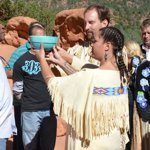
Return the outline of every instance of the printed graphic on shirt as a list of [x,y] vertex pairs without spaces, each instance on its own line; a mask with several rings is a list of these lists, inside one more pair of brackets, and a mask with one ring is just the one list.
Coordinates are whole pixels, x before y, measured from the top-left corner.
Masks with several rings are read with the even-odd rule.
[[25,61],[25,65],[23,67],[22,65],[22,70],[29,74],[30,75],[36,75],[41,71],[40,64],[39,62],[36,62],[33,60],[29,61]]

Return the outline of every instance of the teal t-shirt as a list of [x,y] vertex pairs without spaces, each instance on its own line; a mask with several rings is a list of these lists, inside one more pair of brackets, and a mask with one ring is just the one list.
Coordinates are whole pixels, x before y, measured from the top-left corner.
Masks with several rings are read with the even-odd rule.
[[[6,65],[5,70],[13,70],[14,65],[15,63],[18,59],[19,58],[30,49],[30,45],[29,42],[26,42],[26,43],[17,48],[12,54],[9,60]],[[13,101],[13,105],[20,105],[21,103],[21,101],[16,100],[14,96]]]
[[15,62],[19,59],[18,58],[28,51],[30,49],[30,45],[29,42],[26,42],[26,43],[17,48],[12,54],[5,68],[5,70],[12,70]]

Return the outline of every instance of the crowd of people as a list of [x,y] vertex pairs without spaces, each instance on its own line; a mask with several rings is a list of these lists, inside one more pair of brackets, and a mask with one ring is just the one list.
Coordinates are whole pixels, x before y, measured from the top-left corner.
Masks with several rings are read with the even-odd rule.
[[[143,42],[140,46],[135,40],[125,41],[124,36],[120,30],[110,25],[110,10],[104,6],[96,5],[91,5],[85,9],[84,13],[85,31],[85,41],[66,50],[59,46],[59,44],[54,46],[52,51],[47,54],[44,50],[44,46],[41,42],[41,50],[37,50],[31,45],[30,38],[31,35],[42,36],[46,35],[45,26],[38,22],[31,23],[28,30],[29,38],[27,42],[15,50],[9,60],[4,71],[3,63],[3,59],[0,59],[0,79],[1,83],[0,102],[0,150],[6,150],[6,143],[9,137],[13,134],[13,150],[54,150],[55,146],[57,125],[56,115],[60,116],[67,124],[67,128],[65,150],[150,150],[150,18],[145,19],[141,24],[141,35]],[[63,71],[60,76],[56,76],[52,69],[54,66],[59,70]],[[11,92],[7,78],[13,78],[13,87]]]

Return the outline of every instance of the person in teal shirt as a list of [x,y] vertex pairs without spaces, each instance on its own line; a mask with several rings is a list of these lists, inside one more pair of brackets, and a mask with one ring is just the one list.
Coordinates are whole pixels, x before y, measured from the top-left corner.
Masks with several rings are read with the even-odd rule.
[[6,72],[8,78],[12,78],[12,72],[14,64],[18,59],[20,56],[21,56],[30,49],[28,40],[27,42],[16,49],[12,54],[5,68]]
[[[5,68],[6,74],[7,74],[7,78],[11,79],[12,78],[13,70],[14,63],[18,60],[19,57],[20,59],[20,55],[21,56],[29,50],[30,50],[30,44],[28,40],[27,42],[16,49],[12,54]],[[32,22],[30,26],[38,25],[43,27],[44,28],[45,28],[44,25],[40,24],[42,23],[36,22]]]
[[[18,134],[13,136],[13,150],[24,150],[22,139],[21,121],[21,101],[19,101],[14,98],[13,97],[13,102],[15,114],[15,120],[17,128],[18,133],[16,133]],[[13,72],[13,68],[16,61],[25,53],[29,50],[30,50],[30,44],[28,40],[27,42],[19,47],[14,51],[9,59],[9,60],[6,65],[5,69],[7,76],[7,78],[12,79]],[[34,22],[30,24],[30,28],[32,26],[40,26],[44,28],[44,24],[43,26],[42,24],[38,22]]]

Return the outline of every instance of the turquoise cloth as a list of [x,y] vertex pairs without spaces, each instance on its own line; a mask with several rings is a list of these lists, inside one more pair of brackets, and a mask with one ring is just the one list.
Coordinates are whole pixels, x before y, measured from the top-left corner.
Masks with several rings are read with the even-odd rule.
[[29,45],[30,47],[29,42],[26,42],[26,43],[17,48],[12,54],[5,68],[5,70],[12,70],[15,62],[17,61],[17,59],[30,49]]

